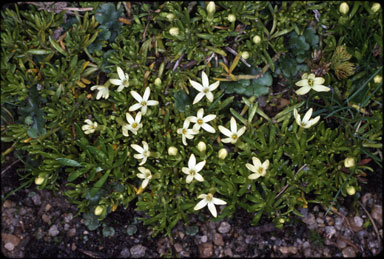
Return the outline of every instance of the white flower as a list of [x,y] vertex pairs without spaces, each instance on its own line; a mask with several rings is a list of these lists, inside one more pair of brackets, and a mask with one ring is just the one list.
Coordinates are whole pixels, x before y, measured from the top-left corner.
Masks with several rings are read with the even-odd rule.
[[93,92],[96,88],[98,91],[96,98],[98,101],[102,96],[102,98],[107,99],[108,99],[109,95],[109,88],[103,85],[95,85],[91,87],[91,89]]
[[222,142],[227,143],[231,142],[229,143],[235,144],[240,136],[245,132],[246,128],[245,126],[243,127],[238,131],[237,130],[237,125],[235,120],[234,117],[231,117],[230,124],[231,131],[223,126],[219,125],[218,127],[221,133],[227,136],[229,138],[225,138],[221,140]]
[[137,177],[141,178],[139,179],[144,179],[141,185],[141,188],[144,189],[145,189],[149,182],[152,178],[152,175],[150,170],[146,168],[142,167],[138,167],[138,170],[142,173],[137,174]]
[[229,22],[235,22],[236,20],[236,16],[233,14],[229,14],[227,18]]
[[204,112],[203,108],[202,108],[198,110],[197,115],[198,116],[190,116],[189,119],[192,122],[196,124],[193,126],[193,130],[197,132],[199,131],[201,127],[208,132],[213,133],[215,133],[215,129],[206,122],[208,122],[216,118],[216,115],[211,114],[204,117],[203,118]]
[[179,28],[175,27],[171,27],[169,31],[170,35],[175,36],[179,35]]
[[94,132],[95,132],[95,131],[98,126],[97,122],[93,122],[89,119],[84,120],[84,122],[88,124],[82,126],[82,130],[83,130],[85,134],[90,134]]
[[195,154],[192,154],[188,162],[188,169],[187,167],[183,167],[182,170],[183,173],[188,175],[186,178],[186,183],[188,183],[188,184],[194,179],[201,182],[204,181],[204,178],[197,172],[201,171],[204,166],[206,162],[205,160],[200,162],[197,165],[196,163],[196,159],[194,155]]
[[225,148],[221,148],[218,152],[218,157],[223,160],[227,157],[228,153],[228,152]]
[[171,156],[176,156],[178,152],[178,149],[176,147],[172,146],[168,148],[168,154]]
[[307,93],[312,89],[318,92],[326,92],[330,91],[330,88],[323,85],[322,85],[325,81],[325,79],[321,77],[315,77],[315,76],[314,72],[308,75],[308,73],[304,73],[302,76],[302,80],[301,80],[297,82],[296,83],[297,86],[301,86],[301,88],[296,91],[296,94],[301,95],[303,95]]
[[210,1],[207,6],[206,8],[207,12],[212,14],[215,13],[216,9],[215,3],[214,1]]
[[129,86],[129,76],[128,74],[123,72],[123,70],[119,67],[117,67],[117,72],[120,79],[110,79],[110,82],[115,85],[117,85],[119,86],[117,90],[119,92],[121,92],[124,88]]
[[190,122],[191,121],[187,118],[184,122],[183,124],[183,128],[181,128],[177,129],[177,133],[182,135],[182,141],[184,145],[187,145],[186,139],[193,139],[194,136],[192,136],[198,133],[193,130],[194,129],[188,129]]
[[343,14],[347,14],[349,11],[349,7],[347,3],[346,2],[342,2],[344,3],[341,3],[339,7],[339,11]]
[[373,3],[372,7],[371,8],[371,9],[375,14],[381,7],[380,3]]
[[131,95],[135,98],[138,103],[135,104],[129,107],[129,111],[134,111],[141,108],[142,115],[145,115],[147,111],[147,107],[150,106],[158,105],[159,102],[154,100],[148,100],[150,95],[150,89],[151,88],[147,87],[142,97],[135,91],[130,91]]
[[265,176],[267,168],[269,167],[269,160],[264,161],[263,165],[260,160],[256,157],[252,157],[253,165],[249,163],[246,163],[246,167],[251,171],[254,173],[248,176],[248,179],[253,180],[258,178],[261,176]]
[[200,141],[197,145],[197,149],[201,152],[205,152],[206,150],[206,144],[202,141]]
[[128,124],[125,124],[123,127],[123,134],[124,136],[128,136],[128,130],[132,131],[133,134],[137,135],[137,131],[141,128],[142,128],[143,124],[141,123],[140,123],[142,115],[141,116],[141,112],[138,112],[135,117],[135,119],[128,113],[126,113],[126,118],[128,122]]
[[307,111],[303,118],[303,120],[301,120],[301,116],[298,113],[297,109],[295,108],[293,112],[294,113],[294,117],[296,121],[297,124],[301,127],[305,128],[309,128],[318,122],[320,118],[320,116],[315,117],[317,118],[311,119],[310,118],[312,114],[313,110],[311,107],[308,111]]
[[150,155],[149,147],[147,143],[148,142],[142,141],[143,147],[140,146],[136,144],[131,144],[131,147],[136,150],[139,154],[135,154],[134,157],[134,158],[138,159],[142,159],[142,160],[139,164],[139,165],[143,165],[146,161],[147,159]]
[[356,163],[355,158],[351,157],[347,157],[344,161],[344,165],[347,169],[348,168],[355,166]]
[[203,70],[202,73],[202,84],[192,80],[189,80],[191,84],[195,89],[199,91],[194,100],[193,103],[194,104],[198,102],[205,96],[206,96],[209,101],[212,102],[214,97],[212,93],[212,91],[216,89],[219,86],[220,82],[221,81],[216,81],[216,82],[210,85],[209,84],[209,80],[205,72]]
[[208,205],[208,208],[213,216],[216,217],[217,217],[217,212],[215,207],[215,203],[217,205],[225,205],[228,203],[220,199],[212,197],[214,196],[210,193],[206,194],[202,194],[197,197],[200,199],[204,199],[197,203],[197,204],[194,208],[194,210],[199,210]]

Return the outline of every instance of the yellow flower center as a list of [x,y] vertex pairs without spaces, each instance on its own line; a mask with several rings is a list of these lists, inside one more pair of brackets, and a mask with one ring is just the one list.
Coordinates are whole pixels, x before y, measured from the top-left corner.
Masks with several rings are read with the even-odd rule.
[[213,197],[214,196],[210,193],[209,193],[206,198],[207,201],[212,201]]
[[203,120],[202,119],[198,119],[197,122],[200,126],[201,125],[203,124]]
[[149,151],[144,151],[143,154],[146,158],[147,157],[149,156]]
[[233,140],[236,140],[238,138],[237,134],[233,134],[232,137]]
[[187,133],[187,129],[183,128],[182,130],[182,134],[186,135],[185,134]]
[[209,91],[209,89],[208,88],[204,88],[203,91],[204,93],[208,93]]
[[149,178],[151,175],[151,173],[147,171],[145,173],[144,172],[145,178]]
[[313,86],[314,82],[312,79],[308,79],[308,84],[311,88]]
[[132,128],[136,128],[138,125],[135,121],[132,125]]
[[258,172],[260,174],[262,174],[263,170],[263,168],[261,167],[259,167]]
[[142,101],[141,104],[142,106],[146,106],[147,104],[147,102],[146,101]]
[[122,83],[124,86],[129,86],[129,80],[128,79],[124,79]]
[[196,173],[196,171],[194,170],[190,170],[190,173],[193,177]]

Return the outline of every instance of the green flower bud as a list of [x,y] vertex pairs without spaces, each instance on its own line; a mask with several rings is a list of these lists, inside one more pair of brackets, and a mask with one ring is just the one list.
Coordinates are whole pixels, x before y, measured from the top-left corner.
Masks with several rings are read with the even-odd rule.
[[249,57],[249,52],[245,51],[241,53],[241,57],[244,59],[248,59]]
[[283,224],[285,221],[283,218],[280,218],[279,221],[279,223]]
[[166,16],[167,19],[171,22],[175,17],[176,16],[172,13],[168,13]]
[[206,8],[209,15],[210,14],[214,14],[216,10],[216,7],[214,1],[210,1],[207,6]]
[[171,156],[176,156],[178,153],[178,149],[176,147],[172,146],[168,148],[168,154]]
[[40,176],[39,176],[35,178],[35,183],[36,185],[40,185],[44,182],[45,178]]
[[162,82],[160,78],[156,78],[154,82],[155,85],[157,86],[161,86]]
[[205,152],[206,150],[206,144],[202,141],[200,141],[197,145],[197,149],[201,152]]
[[374,80],[374,83],[378,84],[382,82],[382,76],[380,75],[376,75],[373,80]]
[[228,154],[227,150],[224,148],[220,149],[218,152],[218,156],[219,158],[224,160],[227,156]]
[[102,206],[97,206],[94,211],[94,214],[97,216],[101,215],[103,211],[104,210]]
[[349,11],[349,7],[347,3],[345,2],[344,2],[340,4],[339,9],[340,13],[344,14],[345,16]]
[[348,186],[346,189],[346,190],[349,196],[350,194],[351,196],[355,194],[356,192],[355,188],[352,186]]
[[380,10],[381,6],[379,3],[373,3],[372,8],[371,6],[371,10],[375,13]]
[[347,157],[344,161],[344,165],[347,169],[348,168],[355,166],[355,158],[351,157]]
[[261,37],[257,35],[253,37],[253,41],[255,44],[259,44],[261,41]]
[[173,28],[170,28],[169,32],[172,36],[176,36],[179,35],[179,28],[175,27],[171,27]]
[[230,23],[231,21],[231,23],[236,21],[236,16],[233,14],[229,14],[227,18]]

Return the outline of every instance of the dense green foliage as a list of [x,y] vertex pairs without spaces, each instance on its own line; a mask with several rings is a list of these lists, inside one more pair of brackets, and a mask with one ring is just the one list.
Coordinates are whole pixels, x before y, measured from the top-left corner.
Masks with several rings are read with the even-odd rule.
[[[383,34],[382,13],[375,2],[348,2],[349,10],[339,10],[340,2],[319,1],[285,2],[252,1],[211,3],[197,2],[129,3],[70,3],[79,10],[71,13],[65,8],[55,13],[53,9],[27,4],[6,6],[1,11],[1,119],[2,165],[7,154],[12,154],[24,164],[19,173],[26,185],[35,184],[39,189],[46,188],[63,191],[70,201],[76,204],[90,230],[98,227],[101,220],[118,208],[133,207],[146,213],[143,222],[152,226],[154,235],[170,231],[180,219],[188,223],[189,214],[209,212],[206,208],[199,211],[194,210],[200,195],[209,193],[226,202],[225,206],[216,204],[217,220],[230,216],[241,207],[254,215],[251,224],[256,224],[264,214],[279,226],[293,214],[300,215],[298,209],[314,202],[329,207],[339,198],[360,190],[363,177],[375,168],[382,168],[382,80]],[[216,130],[212,133],[202,129],[184,144],[179,130],[186,119],[198,115],[199,109],[216,117],[207,123]],[[157,105],[149,106],[146,113],[142,110],[141,127],[136,133],[124,129],[129,123],[126,113],[137,116],[138,110],[129,109],[138,102],[131,90],[143,97],[146,88],[150,89],[149,100],[159,101]],[[297,82],[305,79],[304,72],[323,79],[328,91],[320,92],[312,90],[303,95],[297,94]],[[187,167],[192,153],[198,162],[206,161],[201,173],[205,180],[187,183],[183,167]],[[199,92],[190,81],[204,85],[203,71],[208,77],[210,86],[220,81],[219,87],[212,91],[213,101],[205,97],[194,103]],[[236,121],[237,129],[246,128],[234,144],[222,142],[225,136],[219,126],[229,129],[232,116]],[[314,117],[321,116],[318,123],[307,128],[297,125],[293,110],[297,109],[302,118],[311,107]],[[253,157],[270,162],[264,176],[250,180]],[[146,162],[135,157],[137,150],[132,144],[142,146],[144,141],[148,143],[150,154]],[[152,177],[146,187],[138,176],[140,166],[149,169]],[[126,87],[117,87],[111,79],[125,79],[130,80]],[[275,102],[282,99],[289,100],[287,105],[278,108]],[[86,119],[97,124],[85,130]],[[228,156],[219,158],[219,150],[225,148]],[[349,157],[355,160],[355,165],[351,166],[344,161]],[[202,140],[207,148],[196,147]],[[175,147],[178,152],[173,155],[169,147]],[[99,89],[108,89],[108,97]]]

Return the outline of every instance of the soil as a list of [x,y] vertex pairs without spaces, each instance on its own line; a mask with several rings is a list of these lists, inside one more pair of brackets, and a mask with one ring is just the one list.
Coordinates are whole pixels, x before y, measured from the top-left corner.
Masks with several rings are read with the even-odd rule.
[[[29,257],[34,258],[41,257],[80,258],[131,257],[135,258],[144,257],[282,257],[352,257],[361,256],[365,257],[377,255],[382,252],[382,171],[378,170],[368,176],[368,181],[360,194],[348,197],[336,205],[337,211],[326,215],[326,208],[316,205],[301,210],[305,217],[292,216],[282,229],[278,229],[270,222],[263,218],[257,226],[248,225],[253,216],[240,209],[232,218],[216,222],[207,221],[202,217],[192,216],[188,226],[181,222],[173,229],[171,237],[159,235],[155,237],[151,236],[152,232],[138,219],[144,215],[132,208],[126,209],[119,208],[105,219],[98,229],[90,231],[84,223],[81,215],[77,216],[77,207],[67,202],[60,191],[56,193],[47,190],[39,191],[33,185],[10,196],[2,204],[2,252],[6,257],[15,258]],[[1,179],[2,200],[9,191],[18,187],[21,183],[18,179],[16,168],[21,164],[15,163],[9,158],[2,168]],[[103,231],[103,227],[113,227],[112,235],[108,236]]]

